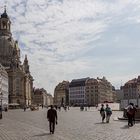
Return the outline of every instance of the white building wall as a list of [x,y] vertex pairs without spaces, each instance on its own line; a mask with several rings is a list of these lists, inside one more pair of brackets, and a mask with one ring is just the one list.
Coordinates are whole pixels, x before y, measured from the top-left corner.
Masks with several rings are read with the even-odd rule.
[[140,107],[140,99],[131,99],[127,100],[129,99],[123,99],[125,100],[121,100],[121,109],[123,109],[129,105],[129,103],[133,103],[133,104],[138,106],[139,109]]
[[4,94],[3,95],[2,102],[3,106],[8,106],[8,75],[3,66],[1,64],[0,66],[0,93]]
[[121,109],[123,109],[128,106],[129,103],[128,100],[121,100],[121,104],[120,105]]
[[77,87],[70,87],[69,90],[69,102],[70,104],[74,104],[81,105],[86,103],[85,96],[85,86],[81,86]]
[[136,99],[129,99],[129,103],[133,103],[134,105],[138,105],[138,100]]

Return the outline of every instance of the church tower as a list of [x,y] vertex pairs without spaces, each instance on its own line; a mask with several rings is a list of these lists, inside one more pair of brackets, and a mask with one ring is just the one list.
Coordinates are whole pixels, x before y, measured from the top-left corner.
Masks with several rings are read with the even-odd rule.
[[6,11],[6,7],[5,6],[4,12],[1,16],[0,21],[0,35],[9,36],[9,38],[12,34],[11,33],[11,22],[8,16]]
[[20,61],[20,50],[18,46],[18,42],[16,41],[14,41],[13,37],[12,39],[11,26],[11,22],[9,17],[6,11],[6,7],[5,6],[4,12],[5,13],[1,14],[0,21],[0,62],[4,67],[8,68],[13,67],[17,67],[19,66],[21,62]]
[[20,58],[20,50],[18,45],[18,41],[14,40],[12,36],[11,29],[11,22],[6,10],[6,8],[5,6],[4,12],[1,14],[0,19],[0,63],[5,67],[8,74],[9,86],[9,103],[17,103],[22,106],[27,105],[28,107],[31,103],[31,98],[33,86],[33,78],[30,74],[29,70],[29,66],[27,56],[26,56],[23,64],[21,63]]
[[31,72],[29,70],[28,58],[27,60],[27,55],[25,55],[24,63],[23,64],[24,70],[26,74]]

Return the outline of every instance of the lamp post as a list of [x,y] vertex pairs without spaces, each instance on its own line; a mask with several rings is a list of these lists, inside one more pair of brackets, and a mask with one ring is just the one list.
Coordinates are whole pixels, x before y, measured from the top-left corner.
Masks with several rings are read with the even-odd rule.
[[1,103],[0,108],[0,119],[2,119],[2,103],[3,95],[1,91],[0,96]]

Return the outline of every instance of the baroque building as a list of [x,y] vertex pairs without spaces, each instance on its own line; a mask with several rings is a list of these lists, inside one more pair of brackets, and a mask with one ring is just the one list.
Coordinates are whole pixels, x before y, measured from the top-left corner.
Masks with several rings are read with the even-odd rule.
[[32,103],[35,105],[43,105],[44,103],[44,96],[45,92],[44,94],[44,89],[38,89],[40,88],[35,89],[35,87],[33,91],[33,96]]
[[54,94],[54,104],[59,106],[68,105],[69,105],[69,82],[68,81],[64,81],[60,83],[55,87]]
[[52,95],[47,93],[47,92],[44,88],[38,89],[40,88],[35,89],[34,87],[33,93],[32,104],[37,105],[41,105],[48,106],[53,105],[53,99]]
[[123,100],[121,97],[121,107],[122,109],[126,107],[126,105],[127,107],[129,103],[133,103],[133,104],[138,106],[139,108],[140,106],[140,76],[138,76],[138,77],[128,81],[120,88],[122,93],[123,93]]
[[85,84],[86,85],[85,90],[86,101],[88,105],[93,106],[97,105],[98,103],[98,83],[96,79],[92,78],[91,78],[87,80]]
[[139,78],[135,78],[131,80],[130,80],[124,84],[125,85],[121,87],[123,91],[124,95],[124,98],[122,99],[130,99],[128,100],[133,99],[135,99],[140,98],[140,76],[137,77]]
[[7,15],[6,8],[5,9],[3,14],[1,14],[0,21],[0,62],[5,68],[8,74],[9,84],[9,103],[17,103],[21,105],[25,105],[29,106],[31,103],[31,97],[33,89],[33,78],[30,73],[28,61],[27,56],[25,56],[25,59],[23,64],[21,63],[20,58],[20,49],[18,45],[18,41],[15,41],[12,36],[11,29],[11,22],[9,16]]
[[45,105],[49,106],[54,104],[54,99],[52,95],[48,93],[47,92],[46,100],[46,104]]
[[101,78],[96,78],[98,79],[91,78],[86,81],[86,103],[89,105],[94,106],[100,104],[98,103],[111,102],[115,102],[116,98],[115,96],[116,94],[114,87],[112,86],[110,82],[107,81],[105,77]]

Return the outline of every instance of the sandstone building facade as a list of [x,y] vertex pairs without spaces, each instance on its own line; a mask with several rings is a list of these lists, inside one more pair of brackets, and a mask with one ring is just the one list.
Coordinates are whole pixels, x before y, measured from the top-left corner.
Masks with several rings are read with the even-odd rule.
[[54,105],[63,106],[64,105],[68,105],[69,103],[69,98],[68,100],[69,96],[69,82],[68,81],[64,81],[60,83],[55,87],[54,94]]
[[46,90],[42,88],[41,89],[37,88],[36,90],[34,87],[32,99],[32,104],[37,105],[41,105],[48,106],[53,105],[53,98],[51,94],[48,94]]
[[124,84],[125,85],[120,88],[123,90],[124,98],[122,99],[129,99],[127,100],[140,98],[140,76],[137,77],[139,78],[135,78],[131,80],[130,80]]
[[134,103],[134,105],[138,105],[136,106],[140,107],[140,76],[138,76],[138,77],[128,81],[129,82],[126,82],[122,87],[121,85],[121,90],[123,94],[123,99],[121,99],[121,108],[125,108],[129,103]]
[[116,94],[115,90],[111,84],[111,83],[107,81],[105,77],[101,78],[96,78],[98,79],[91,78],[86,81],[85,92],[86,98],[85,96],[86,100],[86,104],[91,106],[95,106],[99,104],[99,103],[110,102],[115,102],[116,98],[115,96]]

